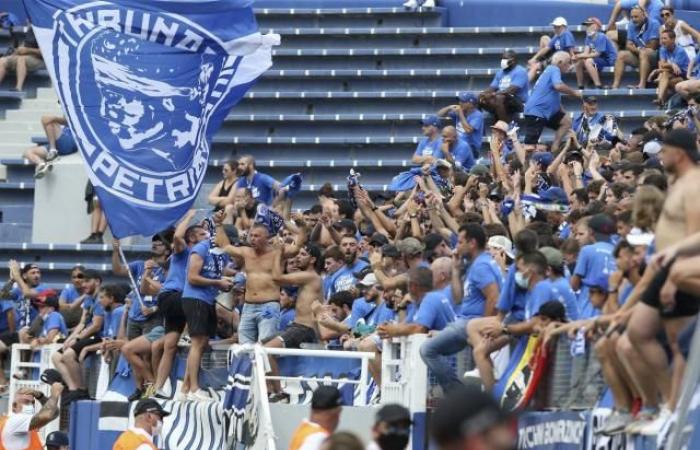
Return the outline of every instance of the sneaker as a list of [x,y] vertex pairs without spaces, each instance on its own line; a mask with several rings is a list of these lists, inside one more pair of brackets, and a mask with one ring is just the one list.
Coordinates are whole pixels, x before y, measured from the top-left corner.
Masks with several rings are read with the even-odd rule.
[[188,400],[192,401],[203,402],[211,402],[216,400],[209,396],[207,392],[201,389],[198,390],[194,392],[190,392],[188,395]]
[[89,237],[79,242],[82,244],[101,244],[102,240],[100,236],[95,233],[92,233]]
[[272,394],[268,396],[268,399],[269,403],[286,403],[286,404],[290,403],[290,395],[284,392],[279,392],[277,393],[272,393]]
[[49,167],[47,163],[43,162],[38,165],[35,172],[34,177],[36,179],[42,179],[45,175]]
[[608,418],[606,422],[604,427],[597,432],[606,436],[610,436],[621,433],[625,430],[626,426],[633,421],[631,414],[627,412],[614,411]]
[[416,0],[408,0],[403,4],[404,8],[410,9],[414,9],[418,7],[418,4]]
[[420,6],[423,8],[435,8],[435,1],[433,0],[425,0],[423,4]]
[[475,367],[475,369],[468,371],[463,374],[463,378],[464,380],[471,379],[481,379],[479,371]]
[[180,391],[175,395],[174,400],[177,401],[184,402],[189,400],[189,398],[188,393],[185,393]]
[[667,407],[663,407],[656,418],[652,421],[646,424],[638,429],[638,433],[645,436],[654,436],[658,435],[661,430],[671,417],[672,413]]
[[165,400],[169,400],[170,398],[162,389],[158,389],[151,395],[156,398]]
[[140,399],[143,395],[143,390],[138,388],[131,394],[131,395],[127,397],[127,400],[130,402],[136,401]]
[[643,408],[638,414],[633,421],[628,424],[624,429],[625,433],[632,434],[639,434],[639,430],[650,423],[654,421],[658,414],[658,411],[651,408]]
[[52,149],[49,150],[46,157],[46,162],[50,162],[57,158],[58,156],[58,152],[57,150],[52,148]]

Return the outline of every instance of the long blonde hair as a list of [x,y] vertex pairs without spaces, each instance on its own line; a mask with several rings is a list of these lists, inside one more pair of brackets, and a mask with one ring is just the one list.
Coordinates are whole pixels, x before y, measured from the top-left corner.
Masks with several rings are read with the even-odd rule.
[[638,187],[634,197],[633,203],[632,222],[634,226],[646,231],[653,231],[662,211],[665,198],[665,194],[655,186],[649,185],[643,185]]

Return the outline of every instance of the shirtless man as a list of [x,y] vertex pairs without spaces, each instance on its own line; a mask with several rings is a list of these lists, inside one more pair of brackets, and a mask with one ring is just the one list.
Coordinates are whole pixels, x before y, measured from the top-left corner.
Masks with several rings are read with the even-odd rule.
[[[650,266],[651,274],[645,274],[644,279],[651,275],[651,280],[641,295],[641,302],[636,303],[627,324],[626,336],[628,341],[621,337],[618,347],[627,366],[634,357],[630,351],[639,357],[645,364],[635,364],[634,370],[630,371],[645,403],[637,421],[628,426],[628,431],[646,434],[658,432],[674,408],[678,397],[685,364],[685,360],[678,346],[678,335],[690,322],[697,313],[700,306],[699,297],[681,291],[668,277],[676,252],[675,248],[684,237],[700,231],[700,210],[697,206],[697,199],[700,195],[700,169],[696,164],[700,160],[695,135],[685,129],[674,129],[665,136],[661,156],[664,169],[676,179],[670,190],[655,230],[657,252],[670,257],[656,259],[665,262],[660,267]],[[669,374],[669,362],[663,349],[656,337],[663,324],[673,355],[673,372]],[[660,412],[657,407],[656,394],[657,388],[665,404]],[[631,344],[631,350],[624,342]]]
[[[275,283],[272,273],[274,265],[275,252],[269,241],[270,237],[268,229],[262,224],[253,224],[248,234],[249,247],[229,245],[222,223],[224,215],[220,212],[215,216],[216,228],[216,244],[231,256],[243,259],[246,275],[245,300],[238,329],[239,344],[254,343],[268,339],[276,333],[280,314],[279,291],[279,285]],[[298,248],[305,242],[305,233],[297,233],[297,239],[294,244],[284,245],[283,254],[285,258],[296,255]],[[299,231],[297,227],[288,223],[288,228]]]
[[[295,259],[298,271],[286,274],[282,273],[282,247],[275,246],[272,268],[272,279],[281,286],[294,286],[299,288],[295,309],[296,315],[294,321],[280,334],[268,340],[264,346],[268,348],[300,348],[301,343],[308,343],[317,341],[317,334],[312,306],[314,302],[321,298],[322,281],[319,274],[322,256],[321,251],[318,247],[311,243],[300,249]],[[281,385],[278,380],[271,380],[270,385],[270,402],[289,401],[289,395],[282,391]],[[269,358],[271,375],[276,376],[280,373],[275,357]]]

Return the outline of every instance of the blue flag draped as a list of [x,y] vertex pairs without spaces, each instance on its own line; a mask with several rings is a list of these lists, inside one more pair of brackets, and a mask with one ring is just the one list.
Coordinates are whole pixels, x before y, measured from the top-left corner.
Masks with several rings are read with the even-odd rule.
[[279,35],[260,35],[249,0],[195,0],[173,1],[149,0],[118,0],[95,2],[88,0],[23,0],[61,103],[114,236],[118,238],[136,234],[151,235],[173,224],[192,206],[205,177],[212,139],[231,108],[238,102],[261,74],[271,66],[271,46],[279,44]]

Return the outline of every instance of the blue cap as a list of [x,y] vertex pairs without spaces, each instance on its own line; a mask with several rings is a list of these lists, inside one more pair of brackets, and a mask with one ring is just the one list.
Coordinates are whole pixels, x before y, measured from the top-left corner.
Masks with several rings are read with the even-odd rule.
[[600,274],[596,276],[591,284],[589,284],[589,288],[594,287],[594,288],[598,288],[607,293],[609,285],[608,280],[608,275],[602,274]]
[[540,198],[547,201],[559,204],[568,205],[569,201],[568,197],[566,193],[562,188],[558,187],[551,187],[546,190],[540,194]]
[[552,163],[554,158],[551,152],[535,152],[532,156],[532,160],[544,166],[548,166]]
[[463,92],[459,93],[458,98],[460,102],[468,103],[472,103],[474,104],[478,103],[478,97],[475,93],[471,92]]
[[427,126],[434,126],[439,128],[440,124],[440,119],[438,116],[434,115],[429,115],[422,119],[421,124]]

